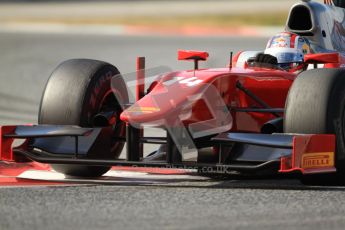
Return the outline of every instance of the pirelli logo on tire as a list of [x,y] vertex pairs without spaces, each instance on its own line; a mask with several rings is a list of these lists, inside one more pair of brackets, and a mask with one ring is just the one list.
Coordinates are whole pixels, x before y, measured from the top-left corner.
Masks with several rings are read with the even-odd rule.
[[330,167],[334,167],[334,152],[322,152],[318,153],[304,153],[302,156],[302,168],[306,169]]

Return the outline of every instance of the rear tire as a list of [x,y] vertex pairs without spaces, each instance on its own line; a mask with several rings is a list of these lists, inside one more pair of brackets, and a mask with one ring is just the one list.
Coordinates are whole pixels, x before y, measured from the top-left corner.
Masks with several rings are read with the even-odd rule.
[[322,184],[342,174],[344,169],[345,153],[345,115],[344,111],[345,105],[345,69],[317,69],[304,72],[299,75],[291,87],[286,101],[284,123],[284,133],[291,133],[316,134],[336,134],[336,162],[337,174],[319,175],[309,175],[302,178],[302,182],[308,184]]
[[[40,105],[38,123],[43,124],[72,125],[77,125],[83,127],[92,127],[93,117],[100,112],[104,111],[113,110],[117,110],[117,121],[116,125],[109,127],[111,129],[108,142],[111,141],[110,148],[106,151],[97,147],[90,153],[86,157],[94,159],[99,158],[116,159],[120,154],[125,143],[113,141],[115,136],[125,136],[125,124],[119,120],[119,116],[122,110],[116,98],[120,97],[124,101],[128,101],[128,96],[125,83],[122,78],[116,92],[116,97],[111,88],[111,80],[113,76],[120,74],[116,67],[101,61],[85,59],[73,59],[64,62],[57,67],[51,75],[48,81],[43,94]],[[71,176],[92,177],[97,177],[102,175],[108,171],[111,167],[105,166],[67,165],[53,164],[52,168],[58,172]]]

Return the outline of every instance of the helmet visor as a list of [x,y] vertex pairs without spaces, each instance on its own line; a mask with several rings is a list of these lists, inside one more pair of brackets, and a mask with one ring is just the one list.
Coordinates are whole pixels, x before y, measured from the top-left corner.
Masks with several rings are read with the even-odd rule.
[[298,50],[294,49],[279,49],[273,48],[271,49],[266,49],[265,54],[269,54],[276,57],[279,64],[284,63],[290,63],[303,62],[304,58],[303,58],[304,56],[302,52],[298,52]]

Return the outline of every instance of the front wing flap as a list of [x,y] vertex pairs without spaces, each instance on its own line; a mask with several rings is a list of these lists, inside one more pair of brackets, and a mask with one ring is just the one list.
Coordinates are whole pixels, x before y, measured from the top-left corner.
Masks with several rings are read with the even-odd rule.
[[[272,158],[279,159],[280,161],[280,173],[300,172],[304,174],[325,173],[336,172],[335,163],[335,135],[319,134],[261,134],[239,133],[223,133],[212,139],[221,145],[234,144],[240,145],[240,148],[236,147],[234,151],[237,153],[236,159],[254,160],[258,158],[262,160],[272,160]],[[254,147],[257,151],[251,151]]]

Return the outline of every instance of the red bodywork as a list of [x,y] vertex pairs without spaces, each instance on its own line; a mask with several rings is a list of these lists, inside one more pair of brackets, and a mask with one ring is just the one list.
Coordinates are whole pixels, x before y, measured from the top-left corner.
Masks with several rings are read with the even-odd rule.
[[[214,86],[226,105],[236,108],[260,107],[260,105],[240,90],[235,87],[238,80],[242,85],[260,98],[273,108],[284,108],[287,94],[292,83],[296,76],[295,74],[278,70],[253,68],[253,69],[231,68],[231,70],[227,68],[221,69],[206,69],[177,72],[164,76],[151,91],[151,92],[121,114],[122,121],[139,124],[162,125],[161,118],[168,119],[170,115],[174,118],[177,109],[187,107],[193,111],[183,118],[185,124],[211,119],[213,118],[203,100],[187,100],[187,98],[198,93],[210,85]],[[244,112],[236,112],[230,111],[234,122],[231,131],[250,132],[260,132],[260,129],[264,123],[274,118],[272,114],[267,113],[265,114],[252,112],[248,113]],[[189,107],[185,103],[190,103]]]
[[[150,85],[150,92],[121,114],[121,120],[126,122],[144,125],[147,124],[160,126],[162,120],[175,119],[176,111],[180,114],[188,109],[188,114],[182,118],[185,124],[207,120],[213,117],[203,100],[191,99],[190,97],[204,91],[208,87],[214,87],[226,105],[231,108],[243,108],[256,107],[258,108],[263,107],[235,86],[237,82],[257,96],[272,108],[284,108],[286,99],[289,89],[298,74],[280,70],[265,68],[245,68],[228,68],[208,69],[192,70],[169,73],[158,79]],[[267,113],[245,112],[236,112],[230,111],[233,119],[233,125],[231,131],[236,132],[260,132],[260,129],[264,123],[275,118],[272,114]],[[345,64],[345,59],[340,53],[305,54],[306,64],[324,64],[324,68],[330,68],[339,67]],[[180,60],[204,60],[208,57],[208,53],[199,51],[180,51],[178,56]],[[236,63],[241,51],[233,57],[233,62]]]
[[[176,119],[176,115],[185,114],[182,118],[185,125],[212,119],[212,115],[203,99],[187,100],[191,95],[195,95],[210,86],[214,87],[224,102],[228,107],[236,109],[262,107],[257,102],[236,87],[237,82],[264,101],[272,108],[284,108],[288,92],[297,74],[284,71],[266,68],[233,68],[207,69],[193,70],[170,73],[157,80],[150,88],[150,92],[121,114],[121,119],[128,123],[159,126],[170,125],[167,121]],[[293,142],[293,149],[291,157],[282,157],[280,172],[285,173],[298,171],[304,174],[332,172],[336,171],[334,162],[335,148],[335,135],[295,135]],[[261,127],[267,122],[275,118],[274,114],[266,113],[233,111],[230,109],[232,120],[232,126],[229,132],[249,132],[260,133]],[[341,67],[345,62],[344,57],[338,53],[326,53],[324,54],[310,54],[305,56],[305,63],[310,64],[324,64],[325,68]],[[199,55],[206,59],[208,55],[203,52],[198,53],[179,51],[179,60],[202,59]],[[241,52],[234,56],[233,60],[235,64]]]
[[206,52],[200,51],[193,51],[183,50],[179,50],[178,53],[178,60],[193,60],[198,59],[196,60],[201,60],[206,61],[209,56],[210,55]]

